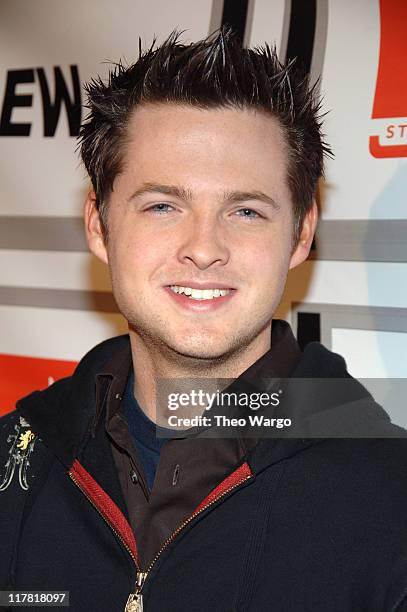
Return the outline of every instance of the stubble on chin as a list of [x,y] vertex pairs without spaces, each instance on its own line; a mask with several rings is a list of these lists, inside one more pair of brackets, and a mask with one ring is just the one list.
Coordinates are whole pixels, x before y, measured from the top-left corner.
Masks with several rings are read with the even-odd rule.
[[154,323],[152,319],[147,330],[139,321],[127,319],[129,324],[129,330],[135,341],[134,345],[143,346],[143,350],[148,352],[151,360],[157,363],[164,363],[178,371],[190,372],[194,376],[211,376],[220,375],[224,377],[235,376],[252,364],[238,365],[245,361],[245,355],[257,336],[270,327],[270,320],[259,329],[253,330],[245,334],[231,333],[226,332],[220,340],[216,338],[208,339],[208,335],[198,333],[195,339],[190,335],[185,335],[184,340],[179,337],[183,334],[178,335],[162,332],[167,328],[161,320]]

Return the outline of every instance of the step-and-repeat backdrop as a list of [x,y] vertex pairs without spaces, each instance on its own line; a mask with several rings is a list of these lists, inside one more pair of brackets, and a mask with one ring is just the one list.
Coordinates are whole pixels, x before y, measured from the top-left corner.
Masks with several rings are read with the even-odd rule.
[[49,0],[2,0],[0,12],[0,414],[12,409],[17,398],[72,372],[76,362],[95,344],[127,329],[112,300],[107,270],[87,252],[81,223],[82,205],[89,185],[75,150],[83,99],[82,84],[97,73],[106,76],[109,61],[136,60],[139,35],[148,46],[154,35],[162,41],[175,27],[185,31],[185,40],[199,39],[228,21],[239,31],[243,44],[276,43],[281,58],[300,56],[322,91],[326,111],[325,131],[336,157],[327,164],[326,180],[320,189],[321,221],[310,260],[291,273],[284,299],[277,314],[290,321],[302,345],[316,339],[345,356],[350,372],[360,378],[407,378],[407,39],[404,30],[407,19],[407,3],[403,0],[217,0],[173,0],[72,0],[68,2]]

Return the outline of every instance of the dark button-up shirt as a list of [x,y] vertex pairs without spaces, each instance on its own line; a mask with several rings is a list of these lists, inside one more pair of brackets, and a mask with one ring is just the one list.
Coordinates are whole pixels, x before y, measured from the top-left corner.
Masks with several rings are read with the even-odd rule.
[[[113,356],[96,378],[96,421],[105,413],[105,426],[110,442],[129,516],[129,520],[135,534],[140,558],[141,568],[145,571],[165,541],[193,512],[199,504],[222,480],[242,463],[249,449],[256,443],[255,439],[191,437],[170,439],[163,444],[153,486],[149,491],[142,465],[124,415],[122,400],[128,377],[132,367],[130,345],[126,350]],[[272,348],[249,368],[243,375],[249,380],[261,378],[288,378],[300,357],[301,352],[288,323],[275,319],[272,326]]]

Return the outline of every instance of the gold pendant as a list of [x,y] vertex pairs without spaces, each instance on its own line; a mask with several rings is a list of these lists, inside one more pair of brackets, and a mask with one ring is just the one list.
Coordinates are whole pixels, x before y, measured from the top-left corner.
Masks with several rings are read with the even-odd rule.
[[143,597],[141,593],[137,594],[138,593],[133,593],[129,595],[126,605],[125,610],[125,612],[143,612]]

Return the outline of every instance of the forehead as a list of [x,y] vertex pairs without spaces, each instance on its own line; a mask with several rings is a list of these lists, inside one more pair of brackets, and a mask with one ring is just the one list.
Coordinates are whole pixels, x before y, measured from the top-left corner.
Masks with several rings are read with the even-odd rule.
[[178,150],[190,149],[194,147],[199,148],[201,144],[209,147],[211,151],[222,152],[222,146],[233,145],[240,148],[244,147],[244,153],[276,155],[276,149],[285,151],[286,146],[283,130],[277,118],[260,110],[219,107],[206,109],[193,106],[169,103],[145,104],[138,107],[133,113],[128,125],[127,136],[129,146],[128,151],[133,153],[133,146],[143,153],[157,146],[161,151],[165,146],[170,148],[176,144]]
[[[142,105],[135,110],[129,123],[123,165],[124,173],[133,175],[135,180],[165,180],[191,183],[196,181],[196,186],[221,182],[224,187],[243,188],[268,188],[271,183],[282,187],[285,183],[287,160],[286,145],[283,130],[276,118],[261,111],[221,107],[206,109],[178,104],[163,103]],[[234,185],[226,185],[229,181]]]

